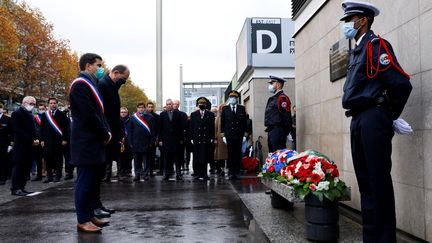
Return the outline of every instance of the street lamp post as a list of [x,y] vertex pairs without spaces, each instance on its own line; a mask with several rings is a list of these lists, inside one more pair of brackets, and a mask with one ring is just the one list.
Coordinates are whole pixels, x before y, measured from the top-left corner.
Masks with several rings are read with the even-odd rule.
[[162,99],[162,94],[163,96],[162,89],[162,0],[156,0],[156,27],[157,31],[156,36],[156,86],[156,97],[157,109],[161,111],[163,106]]

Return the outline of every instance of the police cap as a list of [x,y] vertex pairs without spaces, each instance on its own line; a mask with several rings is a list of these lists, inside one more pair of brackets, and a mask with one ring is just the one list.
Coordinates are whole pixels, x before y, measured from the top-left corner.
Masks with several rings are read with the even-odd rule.
[[205,104],[207,107],[208,109],[210,103],[210,107],[211,105],[210,101],[205,97],[199,97],[196,101],[196,106],[198,106],[200,104]]
[[267,82],[270,83],[277,82],[284,83],[287,81],[282,78],[281,78],[274,76],[270,75],[269,78],[271,79]]
[[349,17],[355,15],[363,15],[371,17],[374,17],[379,15],[380,11],[376,6],[371,3],[362,1],[354,0],[346,0],[342,2],[342,8],[344,12],[344,13],[343,17],[339,20],[343,21],[347,19]]

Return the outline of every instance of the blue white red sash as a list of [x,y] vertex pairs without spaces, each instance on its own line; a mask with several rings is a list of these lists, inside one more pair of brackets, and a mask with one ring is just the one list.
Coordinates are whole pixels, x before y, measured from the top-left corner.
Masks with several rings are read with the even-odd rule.
[[148,131],[151,136],[151,132],[149,124],[148,125],[147,121],[136,113],[134,113],[133,116],[136,121],[144,128]]
[[98,105],[104,114],[104,106],[101,98],[97,90],[92,83],[88,80],[84,78],[81,77],[76,79],[71,83],[70,88],[71,90],[73,86],[74,85],[80,82],[86,84],[91,90],[96,100]]
[[60,128],[54,118],[49,110],[48,109],[45,113],[47,119],[50,124],[57,133],[61,136],[63,136],[63,134]]
[[41,126],[41,120],[38,115],[35,115],[34,118],[38,125]]

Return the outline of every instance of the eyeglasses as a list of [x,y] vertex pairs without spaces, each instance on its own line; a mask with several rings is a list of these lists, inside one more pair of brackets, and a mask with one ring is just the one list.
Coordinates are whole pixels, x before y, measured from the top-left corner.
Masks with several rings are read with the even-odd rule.
[[29,103],[29,105],[34,106],[37,104],[35,103]]

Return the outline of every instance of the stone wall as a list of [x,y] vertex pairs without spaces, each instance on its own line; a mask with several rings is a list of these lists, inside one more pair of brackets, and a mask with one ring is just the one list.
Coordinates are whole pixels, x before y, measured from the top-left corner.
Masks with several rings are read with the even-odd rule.
[[[410,123],[415,131],[412,136],[405,136],[395,135],[393,142],[393,167],[392,172],[396,200],[397,226],[402,230],[428,241],[432,241],[432,176],[432,108],[432,0],[396,0],[392,1],[372,0],[381,10],[381,14],[376,18],[372,28],[375,32],[391,42],[399,61],[404,69],[411,75],[411,82],[414,88],[409,100],[401,117]],[[352,164],[349,131],[350,119],[345,117],[341,104],[342,88],[346,78],[331,83],[329,72],[329,50],[331,46],[342,38],[339,19],[342,14],[341,5],[342,0],[330,0],[322,8],[304,27],[295,37],[296,45],[296,76],[295,80],[296,92],[298,149],[303,150],[310,148],[316,149],[332,157],[341,169],[341,176],[352,188],[352,201],[346,204],[360,211],[360,204],[358,188]]]

